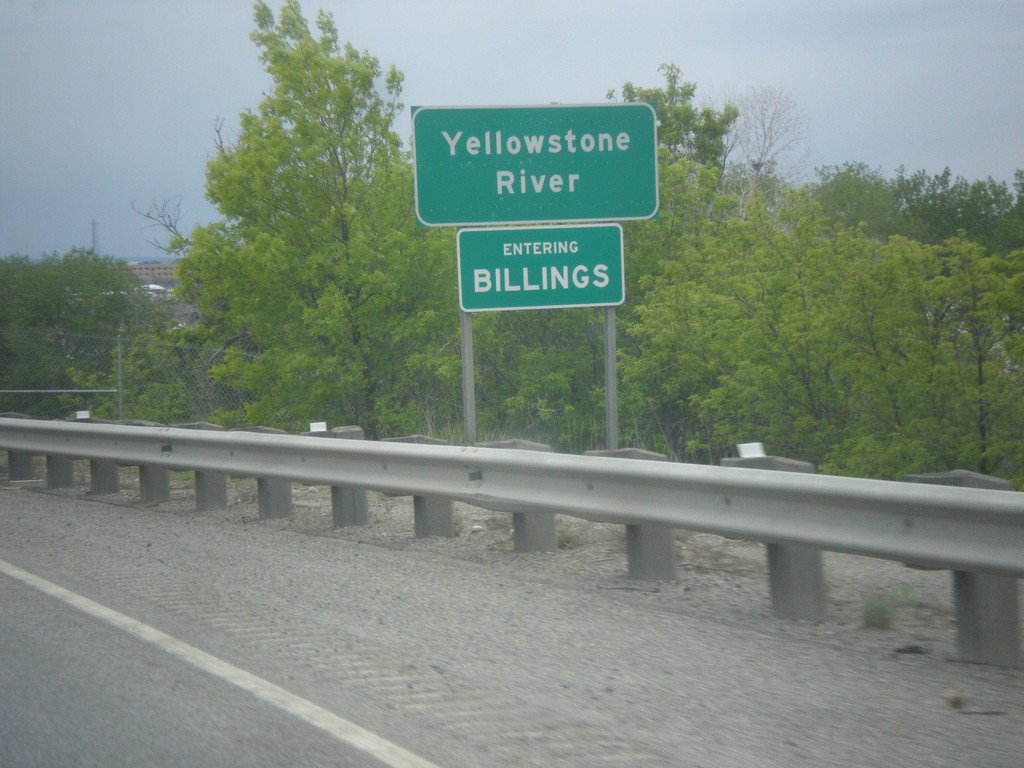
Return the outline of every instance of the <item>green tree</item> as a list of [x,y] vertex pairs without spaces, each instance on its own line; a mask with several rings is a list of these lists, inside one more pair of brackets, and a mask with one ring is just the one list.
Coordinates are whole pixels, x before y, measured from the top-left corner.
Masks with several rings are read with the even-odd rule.
[[479,433],[482,439],[510,437],[530,439],[555,446],[560,450],[577,452],[603,446],[604,379],[603,310],[581,308],[484,313],[474,315],[474,334],[477,406],[479,415]]
[[1006,257],[988,256],[980,245],[958,238],[936,247],[897,237],[884,244],[865,248],[855,270],[848,274],[837,320],[845,341],[840,372],[851,383],[851,419],[827,459],[825,469],[853,474],[897,478],[906,473],[964,468],[1020,479],[1023,469],[1018,427],[1024,415],[1024,389],[1020,375],[1021,329],[1020,295],[1024,252]]
[[996,230],[994,249],[1000,253],[1007,253],[1024,248],[1024,170],[1016,170],[1014,180],[1015,200],[1013,205],[1000,222]]
[[[155,312],[139,281],[124,262],[76,247],[62,255],[54,253],[35,261],[21,255],[0,259],[0,283],[4,286],[5,300],[0,307],[0,389],[78,389],[81,378],[110,373],[119,334],[139,333],[149,329],[157,321]],[[32,394],[0,395],[0,409],[57,417],[66,412],[55,397]]]
[[[682,80],[681,70],[674,64],[666,64],[659,67],[665,78],[664,87],[652,88],[639,87],[627,81],[618,93],[624,102],[648,102],[654,106],[658,121],[658,142],[669,154],[672,159],[685,157],[703,165],[722,168],[726,160],[727,136],[738,114],[736,107],[729,105],[720,111],[710,107],[701,108],[693,104],[697,85]],[[608,93],[609,100],[618,97],[613,88]]]
[[118,328],[143,326],[152,319],[152,309],[138,280],[123,261],[97,254],[89,249],[74,248],[62,255],[50,254],[37,261],[15,255],[0,260],[0,276],[5,287],[5,300],[0,307],[0,327],[58,328],[70,333],[85,333],[116,334]]
[[192,232],[182,270],[185,295],[197,302],[201,315],[199,338],[229,347],[220,371],[228,383],[249,389],[257,398],[246,414],[251,422],[294,428],[311,419],[360,424],[372,434],[409,430],[423,419],[425,408],[453,415],[451,398],[438,399],[450,377],[457,330],[452,299],[455,293],[449,255],[454,249],[451,233],[417,230],[413,224],[411,168],[392,126],[400,109],[402,75],[394,68],[384,73],[377,59],[340,42],[330,14],[318,13],[314,37],[297,1],[287,0],[276,19],[266,3],[256,3],[254,40],[274,86],[255,112],[243,112],[237,141],[220,141],[207,169],[207,193],[225,219]]
[[901,218],[901,234],[926,243],[940,244],[961,234],[989,249],[995,245],[998,228],[1014,205],[1013,195],[1005,183],[997,182],[990,178],[971,182],[959,176],[953,177],[949,168],[934,176],[922,171],[909,174],[901,167],[891,184],[897,210]]
[[825,214],[841,227],[862,229],[864,233],[873,238],[884,239],[901,231],[900,219],[892,186],[880,170],[870,168],[864,163],[847,162],[839,166],[825,166],[817,169],[818,180],[812,187],[813,193]]
[[679,258],[668,261],[633,316],[629,334],[638,347],[625,356],[624,377],[630,412],[643,417],[646,430],[657,431],[667,451],[688,460],[715,462],[738,442],[761,440],[774,453],[813,461],[824,471],[896,479],[907,473],[965,468],[1023,480],[1024,472],[1019,426],[1024,418],[1024,383],[1022,379],[1024,251],[993,257],[977,244],[957,237],[938,247],[895,236],[881,243],[858,228],[836,227],[806,194],[792,193],[781,207],[749,206],[744,215],[704,226]]
[[845,267],[843,253],[828,237],[816,207],[804,194],[794,194],[785,199],[781,208],[771,211],[763,206],[750,206],[746,218],[730,220],[708,240],[712,268],[707,273],[715,292],[705,299],[706,310],[714,314],[714,321],[706,325],[714,337],[707,344],[721,345],[723,351],[712,389],[693,398],[717,452],[731,451],[735,443],[759,439],[779,454],[817,462],[834,440],[846,413],[845,388],[836,375],[836,365],[841,352],[829,315],[834,308]]

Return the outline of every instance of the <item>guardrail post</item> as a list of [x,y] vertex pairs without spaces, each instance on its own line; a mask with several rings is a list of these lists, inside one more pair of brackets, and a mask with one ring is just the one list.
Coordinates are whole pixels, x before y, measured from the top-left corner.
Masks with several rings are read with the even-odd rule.
[[[369,509],[366,489],[349,486],[331,486],[332,522],[333,527],[359,526],[369,524]],[[322,432],[309,432],[310,436],[344,439],[364,440],[364,430],[358,426],[341,426]]]
[[8,473],[10,481],[29,481],[34,479],[34,458],[32,454],[19,451],[8,450]]
[[[165,502],[170,499],[170,469],[159,465],[139,464],[139,478],[140,494],[143,502],[147,504],[153,504]],[[165,425],[154,422],[141,420],[122,420],[124,421],[112,422],[128,426],[161,427]]]
[[[555,514],[544,512],[521,513],[513,512],[513,529],[514,551],[521,553],[532,553],[558,551],[558,542]],[[505,449],[512,449],[551,452],[551,447],[545,444],[519,439],[475,443],[479,447]]]
[[[107,460],[90,459],[90,493],[97,495],[103,495],[116,493],[120,491],[119,472],[117,463]],[[79,416],[74,420],[86,423],[119,423],[89,417],[86,412],[80,412]]]
[[101,495],[117,493],[120,489],[119,472],[118,466],[115,461],[90,459],[90,493],[97,495]]
[[139,473],[140,493],[144,503],[151,504],[165,502],[170,499],[170,470],[166,467],[150,465],[139,465]]
[[[629,578],[636,580],[653,581],[672,581],[676,579],[675,556],[675,532],[672,526],[655,523],[643,523],[641,524],[626,524],[626,544],[629,573]],[[587,451],[585,455],[656,461],[668,461],[667,455],[636,448],[612,449]]]
[[[290,516],[292,512],[292,492],[290,480],[275,478],[257,477],[258,516],[260,520],[282,518]],[[242,428],[234,431],[251,432],[269,434],[288,434],[283,430],[261,426]]]
[[[227,474],[208,471],[204,469],[194,468],[195,500],[196,511],[201,512],[228,509],[227,480]],[[206,422],[189,423],[173,425],[177,428],[221,431],[225,430],[222,426]]]
[[57,455],[47,455],[46,459],[47,481],[47,488],[51,489],[66,488],[73,487],[74,483],[74,469],[72,459],[65,456]]
[[[34,480],[33,454],[20,451],[8,450],[8,476],[10,481],[29,481]],[[1,412],[0,418],[22,418],[29,419],[31,417],[24,414],[13,412]]]
[[[827,613],[827,591],[823,570],[822,551],[814,547],[794,544],[766,543],[772,612],[778,618],[820,622],[825,620]],[[721,462],[722,466],[808,473],[815,473],[815,466],[808,462],[772,456],[758,456],[743,458],[724,458]]]
[[[1019,580],[1014,576],[966,571],[953,571],[953,584],[958,640],[958,661],[988,664],[1007,667],[1021,667],[1021,653]],[[953,470],[945,473],[907,475],[902,480],[910,482],[1015,491],[1012,483],[1003,479],[965,470]]]
[[[20,451],[8,450],[8,476],[10,481],[29,481],[34,480],[34,458],[33,454]],[[1,412],[0,418],[19,418],[30,419],[30,416],[15,412]]]
[[[453,503],[449,497],[414,495],[414,529],[416,538],[435,537],[455,538],[454,510]],[[387,438],[382,442],[397,442],[439,445],[449,445],[446,441],[422,435],[413,435],[397,438]]]

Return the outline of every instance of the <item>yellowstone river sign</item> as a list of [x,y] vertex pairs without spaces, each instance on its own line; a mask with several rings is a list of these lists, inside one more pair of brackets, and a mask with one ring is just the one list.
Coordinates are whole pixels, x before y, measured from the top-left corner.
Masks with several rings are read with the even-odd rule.
[[508,107],[415,107],[412,116],[416,213],[419,223],[429,226],[458,226],[652,219],[658,212],[655,109],[645,103]]

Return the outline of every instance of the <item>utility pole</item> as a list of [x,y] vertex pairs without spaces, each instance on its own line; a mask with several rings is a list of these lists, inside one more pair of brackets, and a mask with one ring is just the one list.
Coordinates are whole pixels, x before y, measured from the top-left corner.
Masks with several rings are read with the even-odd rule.
[[97,237],[98,227],[98,222],[95,220],[91,220],[91,248],[94,253],[98,253],[98,241]]

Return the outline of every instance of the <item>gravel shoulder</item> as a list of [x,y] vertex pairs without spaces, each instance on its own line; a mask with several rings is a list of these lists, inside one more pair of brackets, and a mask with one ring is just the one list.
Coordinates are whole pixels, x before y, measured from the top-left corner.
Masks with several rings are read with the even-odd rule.
[[[302,676],[329,702],[339,680],[364,697],[360,717],[379,718],[384,729],[410,723],[407,743],[449,751],[445,765],[599,765],[706,766],[839,765],[1019,766],[1024,749],[1024,672],[954,663],[956,635],[948,572],[913,570],[898,563],[825,553],[830,616],[823,624],[777,620],[771,616],[763,545],[677,531],[677,580],[665,584],[628,581],[623,527],[558,516],[559,552],[529,555],[512,552],[511,516],[456,503],[458,537],[415,539],[411,498],[370,494],[370,525],[343,529],[332,528],[329,488],[293,486],[293,515],[280,520],[259,520],[255,480],[230,480],[228,510],[197,514],[189,475],[174,476],[171,501],[143,507],[133,470],[124,469],[121,493],[91,498],[85,478],[75,489],[33,492],[96,503],[95,528],[80,535],[92,558],[105,545],[110,573],[130,567],[146,574],[146,587],[132,587],[147,600],[170,606],[170,589],[230,618],[208,620],[210,650],[227,654],[256,638],[256,623],[279,661],[267,661],[266,675]],[[884,600],[892,616],[889,630],[864,627],[866,600]],[[41,537],[17,539],[5,533],[0,550],[39,558]],[[116,514],[120,524],[140,527],[117,544],[100,544],[104,521]],[[225,573],[215,579],[190,573],[215,556]],[[348,606],[344,622],[335,617],[338,602]],[[175,541],[178,529],[200,537]],[[282,666],[299,660],[306,673]],[[109,583],[129,583],[121,574]]]

